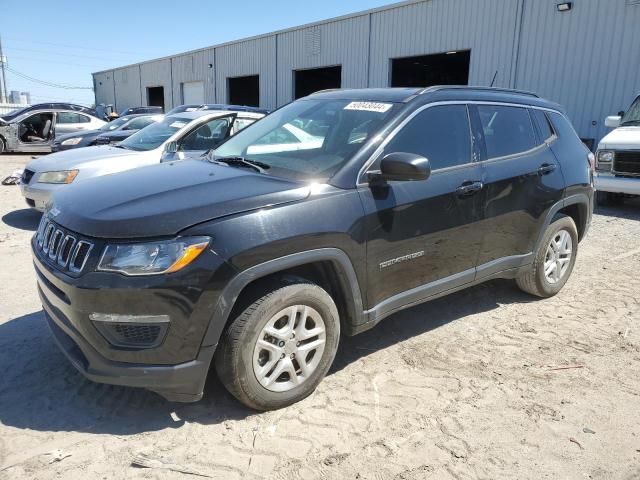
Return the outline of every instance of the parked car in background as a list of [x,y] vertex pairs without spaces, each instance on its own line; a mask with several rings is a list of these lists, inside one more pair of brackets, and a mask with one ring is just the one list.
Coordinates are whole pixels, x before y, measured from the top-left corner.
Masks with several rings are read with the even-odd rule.
[[188,158],[198,158],[208,151],[214,148],[226,139],[262,117],[264,115],[248,112],[219,111],[214,112],[198,111],[166,116],[162,119],[140,130],[118,144],[110,145],[101,145],[59,152],[33,160],[25,167],[21,180],[21,191],[28,205],[38,210],[43,210],[54,192],[87,179],[166,161],[182,160]]
[[81,112],[99,118],[95,109],[80,105],[69,103],[43,103],[35,104],[23,107],[2,115],[0,115],[0,120],[7,122],[17,117],[26,113],[38,110],[65,110]]
[[119,115],[120,117],[128,115],[137,114],[163,114],[163,108],[159,106],[139,106],[135,107],[130,107],[122,111]]
[[210,110],[219,110],[234,111],[251,112],[269,114],[268,110],[255,107],[237,105],[221,104],[184,104],[176,107],[168,112],[168,114],[173,114],[187,111]]
[[154,115],[139,114],[135,115],[128,115],[106,123],[96,130],[80,131],[55,137],[52,147],[52,152],[56,152],[76,148],[91,146],[101,144],[107,144],[123,140],[142,128],[161,119],[163,115]]
[[[314,94],[287,105],[223,143],[208,161],[190,161],[156,165],[84,182],[55,196],[32,241],[36,277],[48,325],[70,362],[91,380],[150,389],[173,401],[199,401],[211,365],[227,389],[244,404],[259,411],[285,407],[310,395],[330,368],[342,336],[364,332],[397,311],[494,278],[514,279],[523,291],[542,298],[556,295],[569,279],[592,216],[593,188],[590,156],[560,106],[524,92],[477,88],[425,88],[340,90]],[[290,150],[275,133],[291,125],[327,126],[322,142],[309,149]],[[247,153],[272,141],[274,148]]]
[[615,129],[600,141],[596,155],[597,171],[595,183],[598,194],[598,201],[602,203],[617,203],[623,201],[625,197],[640,196],[640,94],[623,116],[609,116],[605,121],[606,126]]
[[37,106],[32,106],[6,115],[0,119],[0,152],[50,152],[55,137],[71,133],[98,129],[106,123],[84,111],[82,107],[71,109],[65,104],[42,104]]
[[113,143],[117,143],[129,137],[138,131],[156,122],[161,121],[164,117],[164,115],[130,115],[122,118],[128,118],[129,120],[119,128],[105,132],[101,132],[97,137],[95,141],[95,145],[107,145]]

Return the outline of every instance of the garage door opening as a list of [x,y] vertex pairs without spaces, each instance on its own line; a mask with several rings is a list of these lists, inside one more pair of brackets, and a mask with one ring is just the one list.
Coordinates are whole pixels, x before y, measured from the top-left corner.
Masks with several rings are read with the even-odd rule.
[[160,86],[161,87],[147,87],[147,102],[148,106],[161,106],[164,112],[165,107],[164,98],[164,87]]
[[258,107],[260,102],[259,93],[259,75],[251,75],[253,76],[236,77],[227,79],[228,83],[228,103],[235,105],[240,105]]
[[471,50],[454,52],[392,59],[391,68],[391,87],[426,87],[436,85],[468,85]]
[[337,88],[341,88],[341,66],[328,67],[300,70],[294,71],[294,79],[295,99],[301,98],[321,90]]

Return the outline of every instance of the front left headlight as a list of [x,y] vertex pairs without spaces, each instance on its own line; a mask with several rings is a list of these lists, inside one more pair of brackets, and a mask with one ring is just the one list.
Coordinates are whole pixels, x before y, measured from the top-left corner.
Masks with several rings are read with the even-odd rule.
[[82,138],[80,137],[75,137],[73,138],[67,139],[61,142],[61,145],[75,145],[79,144],[82,140]]
[[37,182],[40,183],[65,184],[72,183],[78,174],[79,170],[65,170],[61,171],[54,171],[44,172],[39,175]]
[[199,236],[197,237],[182,237],[172,240],[146,243],[114,244],[107,245],[98,266],[98,270],[121,273],[129,276],[171,273],[178,271],[190,264],[208,247],[211,238]]

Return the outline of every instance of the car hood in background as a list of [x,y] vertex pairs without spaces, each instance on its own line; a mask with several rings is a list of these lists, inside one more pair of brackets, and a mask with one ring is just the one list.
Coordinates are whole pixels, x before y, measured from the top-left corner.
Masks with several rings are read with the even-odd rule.
[[640,150],[640,126],[629,126],[625,127],[618,127],[602,139],[599,144],[599,149],[635,149]]
[[199,160],[186,160],[143,167],[117,174],[91,179],[58,192],[54,197],[53,204],[56,212],[55,221],[71,230],[84,235],[102,238],[134,238],[172,236],[193,225],[217,218],[242,212],[305,199],[310,194],[310,188],[305,184],[254,172],[248,169],[222,166]]
[[[101,161],[108,158],[114,161],[125,160],[138,156],[142,153],[147,153],[109,146],[95,146],[89,147],[67,150],[40,157],[28,163],[26,168],[37,173],[47,171],[67,170],[74,169],[93,162]],[[158,155],[158,163],[160,159]]]
[[104,139],[108,139],[112,141],[115,140],[123,140],[127,138],[140,130],[118,130],[111,132],[99,134],[99,138]]
[[96,136],[100,134],[100,130],[82,130],[80,131],[74,132],[58,136],[55,137],[55,143],[60,143],[65,140],[73,138],[84,138],[90,136]]

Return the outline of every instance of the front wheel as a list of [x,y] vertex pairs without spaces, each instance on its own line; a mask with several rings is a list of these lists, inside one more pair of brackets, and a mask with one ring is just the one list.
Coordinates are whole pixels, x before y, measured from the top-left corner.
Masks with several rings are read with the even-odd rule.
[[340,334],[340,321],[335,303],[324,289],[303,279],[290,278],[281,280],[272,288],[262,286],[262,291],[254,292],[253,300],[241,308],[228,327],[216,352],[215,367],[219,377],[229,392],[246,405],[257,410],[270,410],[285,407],[301,400],[311,394],[326,374],[332,363],[337,350]]
[[535,255],[534,261],[531,269],[517,278],[516,282],[520,289],[533,295],[545,298],[557,294],[567,282],[572,272],[575,263],[578,250],[578,235],[576,226],[572,218],[565,215],[558,215],[548,227]]

